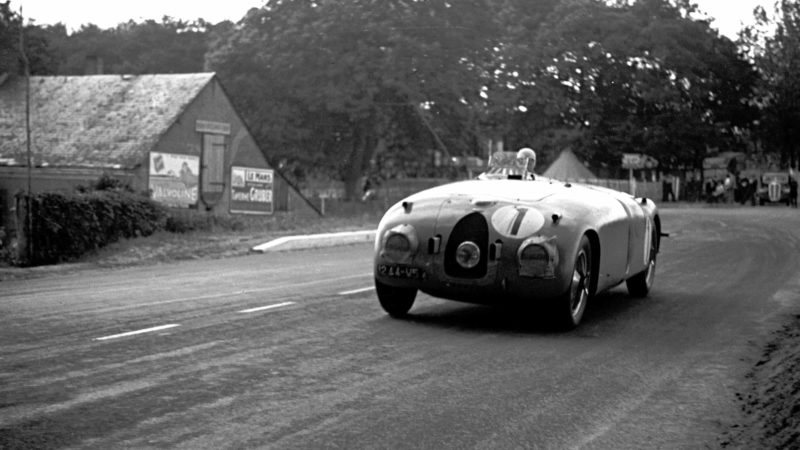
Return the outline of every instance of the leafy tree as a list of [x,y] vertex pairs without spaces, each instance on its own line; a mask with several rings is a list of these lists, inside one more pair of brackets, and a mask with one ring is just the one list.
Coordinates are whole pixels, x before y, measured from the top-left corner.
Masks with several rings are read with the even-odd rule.
[[561,123],[556,126],[580,131],[580,153],[596,166],[617,167],[623,152],[643,152],[654,156],[667,166],[700,166],[709,142],[736,143],[738,130],[749,125],[753,118],[741,101],[749,96],[754,77],[752,70],[730,41],[714,32],[706,22],[690,19],[694,8],[688,1],[642,0],[632,3],[621,1],[610,5],[596,0],[567,0],[558,6],[536,38],[538,51],[526,72],[535,75],[531,83],[539,93],[534,97],[545,100],[529,110],[544,110],[547,116],[557,115]]
[[[74,33],[68,34],[62,24],[46,27],[43,31],[61,56],[58,62],[58,73],[66,75],[81,75],[86,73],[87,69],[93,72],[97,71],[97,67],[87,68],[87,64],[102,64],[103,73],[123,74],[128,73],[136,74],[155,73],[189,73],[203,71],[204,56],[208,48],[209,37],[216,26],[199,19],[192,22],[177,20],[165,16],[160,22],[149,20],[140,23],[129,21],[111,29],[102,29],[92,24],[83,25]],[[224,22],[219,27],[226,26]]]
[[20,52],[20,41],[24,42],[25,54],[28,60],[30,72],[35,75],[51,74],[55,72],[56,62],[55,53],[51,48],[47,39],[40,28],[31,24],[25,25],[22,34],[19,29],[23,26],[21,16],[10,9],[10,1],[0,3],[0,75],[15,76],[24,74],[24,66],[22,56]]
[[540,154],[554,144],[549,131],[562,126],[557,114],[551,106],[556,100],[550,97],[554,92],[540,89],[541,74],[539,69],[542,65],[537,56],[539,44],[537,37],[549,16],[560,2],[556,0],[538,0],[534,3],[527,0],[494,0],[492,3],[502,31],[501,38],[493,50],[489,64],[484,69],[488,74],[480,88],[484,101],[481,128],[483,134],[496,140],[502,139],[508,148],[515,149],[525,146],[534,147]]
[[9,1],[0,4],[0,77],[4,74],[15,75],[20,72],[19,49],[19,28],[21,25],[21,20],[17,14],[10,10]]
[[781,164],[796,168],[800,161],[800,2],[793,0],[782,0],[776,3],[773,16],[763,8],[756,9],[756,25],[745,30],[741,36],[742,42],[752,54],[761,76],[757,100],[762,109],[762,117],[759,130],[760,137],[768,147],[780,155]]
[[352,197],[372,158],[401,141],[405,142],[406,150],[438,147],[446,152],[476,146],[475,126],[482,101],[479,88],[487,75],[484,68],[492,53],[498,32],[490,4],[484,0],[445,1],[361,0],[347,1],[271,0],[262,9],[254,10],[225,38],[219,41],[208,58],[209,66],[220,74],[239,108],[249,120],[254,133],[276,159],[329,170],[345,181],[347,194]]

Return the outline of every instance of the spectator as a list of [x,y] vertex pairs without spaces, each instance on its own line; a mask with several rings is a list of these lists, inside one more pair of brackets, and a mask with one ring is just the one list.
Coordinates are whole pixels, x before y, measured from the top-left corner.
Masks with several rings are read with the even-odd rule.
[[716,186],[716,181],[713,179],[708,179],[705,184],[705,198],[708,202],[712,202],[714,199],[714,194]]
[[713,194],[713,202],[726,202],[726,191],[724,182],[715,182],[715,186]]
[[730,174],[727,174],[723,182],[723,191],[724,197],[723,201],[726,203],[730,203],[732,199],[733,187],[733,182]]
[[662,191],[663,189],[662,197],[662,201],[666,202],[670,201],[675,202],[675,196],[673,188],[674,182],[674,176],[671,174],[667,174],[664,178],[662,185]]

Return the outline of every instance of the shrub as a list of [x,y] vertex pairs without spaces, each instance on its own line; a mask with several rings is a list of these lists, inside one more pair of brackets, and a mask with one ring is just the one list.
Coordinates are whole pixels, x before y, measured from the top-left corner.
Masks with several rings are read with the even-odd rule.
[[65,194],[49,192],[34,194],[29,198],[32,217],[32,231],[25,223],[26,235],[31,240],[26,263],[31,265],[55,263],[73,259],[91,251],[123,238],[130,238],[149,235],[165,227],[167,214],[164,208],[147,198],[124,190],[105,190]]

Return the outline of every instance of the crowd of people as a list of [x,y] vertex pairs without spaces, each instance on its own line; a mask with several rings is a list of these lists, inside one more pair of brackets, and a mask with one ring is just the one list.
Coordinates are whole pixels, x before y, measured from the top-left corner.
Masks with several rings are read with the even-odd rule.
[[755,205],[757,188],[757,180],[753,178],[742,177],[737,181],[729,174],[722,179],[714,178],[706,180],[704,188],[706,201],[713,203],[731,203],[736,202],[744,204],[748,202]]
[[[690,179],[684,182],[680,200],[691,201],[704,201],[710,203],[735,203],[756,205],[760,203],[758,195],[759,181],[756,176],[736,176],[729,174],[724,177],[707,178],[703,181]],[[673,176],[669,175],[663,178],[663,188],[662,201],[667,202],[677,200],[674,192],[675,180]],[[798,182],[794,176],[789,176],[788,181],[789,195],[788,202],[790,206],[797,207],[798,193]]]

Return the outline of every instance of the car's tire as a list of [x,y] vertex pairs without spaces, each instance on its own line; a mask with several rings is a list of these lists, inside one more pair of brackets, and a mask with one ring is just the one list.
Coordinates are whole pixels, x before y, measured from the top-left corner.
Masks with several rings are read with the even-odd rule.
[[380,305],[390,316],[397,318],[405,317],[413,305],[418,290],[414,288],[402,288],[390,286],[382,283],[376,279],[375,282],[376,291]]
[[566,330],[574,328],[580,324],[589,300],[592,294],[592,278],[593,270],[592,249],[588,237],[584,235],[581,240],[574,258],[570,285],[566,292],[559,297],[553,305],[553,317],[558,327]]
[[647,268],[643,271],[626,280],[627,288],[630,296],[638,298],[643,298],[647,296],[654,283],[656,268],[656,258],[658,250],[658,230],[654,230],[651,236],[650,255]]

